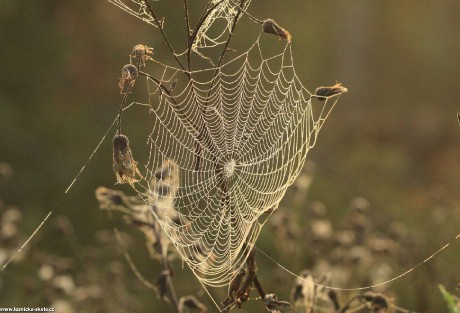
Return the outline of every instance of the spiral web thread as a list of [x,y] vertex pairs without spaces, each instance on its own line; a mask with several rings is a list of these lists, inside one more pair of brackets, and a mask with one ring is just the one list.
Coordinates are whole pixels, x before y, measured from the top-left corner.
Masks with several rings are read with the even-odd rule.
[[[163,86],[176,82],[183,70],[163,65],[160,79],[154,80],[148,79],[148,103],[153,127],[148,138],[149,154],[142,180],[134,186],[144,200],[151,205],[153,213],[185,262],[203,284],[216,287],[228,286],[234,276],[243,265],[269,215],[276,209],[287,189],[293,182],[301,170],[309,150],[314,146],[318,133],[334,104],[313,100],[310,92],[303,87],[294,70],[290,45],[285,45],[280,53],[269,57],[263,56],[259,37],[251,47],[244,53],[218,68],[189,72],[191,78],[183,82],[179,80],[176,87],[171,91]],[[312,101],[318,102],[318,112],[314,112]],[[157,71],[160,64],[154,64]]]

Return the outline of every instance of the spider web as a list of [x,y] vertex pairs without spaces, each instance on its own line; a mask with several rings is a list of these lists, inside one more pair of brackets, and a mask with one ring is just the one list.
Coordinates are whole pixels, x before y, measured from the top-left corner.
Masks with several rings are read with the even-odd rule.
[[[169,66],[149,58],[154,74],[141,73],[146,79],[146,94],[139,101],[144,108],[148,106],[151,126],[147,140],[148,158],[139,165],[142,177],[133,187],[151,208],[152,212],[184,261],[191,269],[203,285],[217,287],[228,286],[244,264],[265,222],[278,206],[286,191],[301,171],[308,152],[314,145],[321,127],[335,104],[324,97],[320,102],[303,86],[295,72],[290,44],[279,43],[265,50],[262,44],[262,33],[242,54],[225,63],[194,71]],[[211,48],[226,43],[239,11],[248,7],[251,1],[241,1],[242,9],[229,0],[210,0],[200,19],[201,23],[188,47],[192,51],[201,48]],[[109,0],[114,4],[131,14],[150,24],[163,27],[142,0]],[[279,50],[265,56],[264,51],[274,51]]]
[[[314,146],[318,133],[333,105],[312,99],[312,94],[303,86],[295,73],[290,45],[286,44],[279,54],[268,57],[263,56],[260,36],[247,51],[220,67],[190,72],[188,80],[180,80],[183,70],[163,65],[160,79],[147,78],[148,93],[142,103],[149,108],[152,128],[148,137],[149,156],[145,162],[141,181],[134,186],[144,200],[151,205],[153,213],[185,262],[192,270],[203,284],[216,287],[227,286],[244,263],[269,215],[277,208],[287,189],[293,182],[303,167],[308,151]],[[312,101],[318,102],[318,112],[314,112]],[[165,86],[172,82],[176,86],[172,89]],[[157,72],[160,64],[154,64]]]

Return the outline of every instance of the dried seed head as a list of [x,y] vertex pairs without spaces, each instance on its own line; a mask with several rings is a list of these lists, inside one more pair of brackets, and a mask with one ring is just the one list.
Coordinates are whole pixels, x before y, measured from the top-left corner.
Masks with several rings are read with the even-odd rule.
[[284,39],[290,43],[292,38],[289,32],[278,25],[275,21],[271,19],[266,19],[268,20],[263,21],[262,28],[265,33],[267,33],[272,34],[281,38]]
[[119,81],[119,87],[122,93],[126,90],[126,88],[133,86],[138,75],[138,70],[135,66],[131,64],[128,64],[123,67],[121,72],[122,74]]
[[124,78],[128,80],[133,80],[137,78],[138,74],[138,70],[137,70],[136,66],[135,66],[131,64],[126,64],[122,69],[122,77],[126,77]]
[[333,86],[329,87],[318,87],[315,92],[315,96],[320,100],[323,101],[330,97],[335,96],[348,91],[347,87],[343,87],[341,83],[338,83]]
[[145,64],[147,60],[152,59],[149,55],[153,55],[153,48],[147,46],[142,44],[137,44],[139,45],[134,46],[131,56],[137,59],[139,63],[138,62],[139,66],[145,67]]
[[129,146],[129,141],[127,136],[118,134],[113,138],[113,169],[115,173],[117,179],[117,183],[127,183],[132,184],[138,181],[135,176],[140,174],[137,168],[137,162],[133,159],[131,150]]

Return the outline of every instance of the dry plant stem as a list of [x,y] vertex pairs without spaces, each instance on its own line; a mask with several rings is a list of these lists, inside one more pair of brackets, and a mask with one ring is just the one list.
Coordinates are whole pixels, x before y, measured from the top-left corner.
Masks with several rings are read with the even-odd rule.
[[180,115],[184,117],[187,123],[191,125],[194,131],[194,132],[198,132],[198,126],[197,126],[188,118],[186,113],[179,107],[179,105],[172,94],[171,93],[169,89],[165,86],[157,79],[149,74],[142,71],[139,71],[139,75],[142,75],[153,81],[160,89],[161,91],[166,93],[172,101],[178,111]]
[[[176,53],[164,31],[162,26],[157,17],[153,9],[149,3],[148,0],[144,0],[144,2],[148,8],[154,20],[156,25],[159,29],[161,33],[163,38],[176,61],[182,69],[184,74],[188,77],[189,81],[191,81],[191,75],[186,69],[178,57]],[[195,138],[202,143],[206,138],[210,139],[210,137],[203,125],[203,129],[197,132],[199,137]],[[202,144],[215,154],[217,152],[217,148],[213,146],[211,141],[209,141],[209,144]],[[195,130],[196,126],[192,123],[191,123],[185,114],[182,110],[180,110],[181,114],[186,118],[187,122],[194,126],[193,127]],[[220,4],[223,0],[217,4],[210,10],[206,13],[209,15],[216,6]],[[195,34],[190,41],[191,45],[196,36],[197,30],[195,30]],[[167,90],[166,88],[162,87],[162,90]],[[204,18],[198,25],[204,21]],[[187,65],[190,67],[190,64]],[[169,90],[168,91],[171,97]],[[190,47],[189,52],[190,54]],[[176,105],[177,108],[177,102]]]
[[[191,75],[186,69],[178,57],[176,53],[164,31],[162,26],[157,17],[153,9],[149,3],[148,0],[144,0],[144,2],[148,8],[154,20],[162,35],[162,36],[166,43],[169,49],[176,61],[182,69],[184,74],[188,77],[189,81],[191,81]],[[206,133],[208,132],[204,130],[197,133],[202,134],[206,138],[210,138],[209,134]],[[212,7],[208,12],[206,16],[210,14],[215,7],[220,4],[223,0]],[[191,40],[190,38],[190,45],[192,44],[194,39],[196,36],[197,30],[195,30],[195,34]],[[200,22],[197,28],[198,30],[204,20],[205,16]],[[190,56],[188,59],[188,66],[190,69]],[[188,52],[190,54],[190,46]],[[209,145],[208,148],[212,148]],[[214,149],[209,149],[212,150]]]
[[354,301],[359,299],[360,295],[356,295],[358,296],[355,296],[349,299],[345,305],[342,309],[340,309],[339,313],[345,313],[349,310],[351,305]]
[[[214,86],[214,80],[217,75],[220,66],[222,62],[232,37],[238,20],[241,13],[241,10],[239,10],[235,17],[233,21],[231,30],[229,34],[223,50],[221,54],[215,71],[213,75],[212,81],[209,92],[208,91],[207,97],[206,104],[208,103],[212,87]],[[241,0],[241,5],[243,5],[245,0]]]
[[255,276],[253,281],[254,285],[260,296],[262,300],[264,299],[266,294],[263,289],[257,277],[258,276]]
[[249,17],[252,21],[261,25],[263,24],[263,21],[258,19],[249,13],[245,10],[239,5],[235,3],[235,2],[231,0],[231,3],[236,6],[239,10]]
[[[144,0],[144,2],[148,8],[155,22],[161,33],[163,38],[176,61],[182,69],[184,74],[188,77],[189,81],[191,81],[191,75],[186,69],[178,57],[176,53],[164,31],[162,26],[157,17],[153,9],[149,3],[148,0]],[[216,4],[204,14],[197,27],[192,38],[188,41],[190,42],[190,46],[188,50],[188,66],[190,69],[190,53],[191,47],[198,31],[205,19],[212,11],[216,7],[224,1],[222,0]],[[201,137],[205,137],[202,139],[211,138],[209,134],[207,133],[206,129],[203,129],[198,132],[199,135],[197,139],[199,141],[204,141],[199,139]],[[206,147],[215,153],[218,152],[216,148],[209,145],[204,144]]]
[[[207,98],[205,103],[205,107],[206,106],[209,100],[210,94],[212,89],[214,85],[214,80],[217,75],[220,66],[227,51],[227,49],[233,35],[238,20],[241,13],[240,9],[235,17],[233,21],[231,30],[228,36],[226,43],[224,47],[215,71],[213,75],[212,81],[209,92],[208,91]],[[220,188],[223,194],[222,198],[223,198],[224,202],[229,203],[230,203],[230,200],[228,194],[228,188],[227,184],[223,178],[221,183]],[[206,107],[202,109],[202,113],[207,114]],[[241,0],[241,5],[244,5],[245,0]],[[222,171],[222,169],[216,169],[218,170]]]
[[[191,44],[190,41],[191,36],[190,27],[189,13],[188,6],[188,0],[184,0],[184,8],[186,25],[187,37],[187,44],[189,48]],[[187,63],[188,69],[190,72],[190,68],[189,59]]]
[[238,21],[242,11],[241,12],[240,6],[241,8],[244,4],[245,0],[241,0],[240,4],[241,5],[236,7],[238,7],[238,11],[234,18],[231,30],[229,33],[228,37],[221,55],[218,63],[216,71],[214,75],[214,78],[222,62],[226,52],[229,45]]
[[179,59],[175,51],[170,42],[163,29],[162,25],[159,21],[153,9],[149,3],[148,0],[144,0],[144,2],[148,8],[154,20],[156,25],[160,31],[162,35],[162,36],[166,43],[169,49],[176,61],[179,65],[184,71],[184,72],[190,79],[190,73],[187,72],[186,69],[182,63]]
[[218,2],[211,7],[212,1],[213,0],[210,0],[207,5],[203,13],[198,22],[196,27],[193,32],[193,33],[190,38],[187,53],[187,57],[189,70],[190,72],[191,66],[191,58],[192,46],[201,27],[204,22],[209,15],[217,6],[221,4],[224,0],[222,0]]
[[133,86],[135,81],[131,82],[126,92],[123,97],[120,107],[117,122],[117,134],[120,135],[121,133],[121,121],[123,109],[129,94]]
[[[165,273],[167,273],[166,283],[168,291],[168,296],[171,300],[173,303],[175,308],[178,313],[182,313],[180,308],[179,303],[175,289],[172,281],[171,272],[171,265],[168,256],[167,248],[165,249],[162,245],[162,241],[158,239],[159,248],[161,252],[161,254],[162,262]],[[157,238],[161,238],[161,231],[159,231],[159,226],[157,222],[155,220],[154,228]]]
[[[176,61],[182,69],[184,73],[191,82],[192,77],[190,73],[186,71],[185,67],[179,59],[176,53],[164,31],[162,26],[157,17],[154,10],[148,2],[148,0],[144,0],[145,5],[147,6],[157,26],[161,33],[166,44],[173,55]],[[207,147],[213,154],[217,153],[218,149],[212,144],[211,137],[208,133],[204,125],[201,130],[197,131],[197,127],[189,120],[184,112],[178,107],[180,114],[183,115],[187,122],[192,125],[194,131],[198,133],[198,137],[195,137],[199,144],[201,150],[201,145]],[[223,0],[221,0],[205,12],[201,18],[191,38],[189,34],[187,34],[189,45],[187,53],[187,66],[190,71],[190,59],[191,47],[201,26],[207,17]],[[188,21],[188,9],[187,2],[188,1],[184,0],[185,9],[186,13],[186,18]],[[209,144],[206,144],[206,139],[209,139]],[[212,2],[210,1],[207,6],[207,9]],[[178,105],[174,100],[177,109]],[[161,90],[166,90],[163,86]],[[171,94],[169,91],[169,95],[171,98]],[[197,164],[201,162],[198,160]],[[156,79],[157,84],[159,83]],[[195,94],[195,91],[192,92]]]

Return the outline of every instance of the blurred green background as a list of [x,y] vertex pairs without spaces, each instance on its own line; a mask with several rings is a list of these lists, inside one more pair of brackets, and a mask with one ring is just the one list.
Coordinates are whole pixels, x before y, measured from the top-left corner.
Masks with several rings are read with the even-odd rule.
[[[393,260],[395,275],[426,257],[459,232],[460,130],[456,116],[460,108],[460,2],[455,0],[435,1],[366,1],[254,0],[249,11],[261,19],[272,17],[293,35],[292,47],[297,73],[308,89],[341,82],[350,90],[341,99],[322,130],[317,144],[308,157],[316,163],[315,179],[308,193],[301,194],[301,202],[293,200],[294,192],[288,192],[282,210],[293,210],[304,228],[308,226],[307,206],[314,201],[321,201],[328,208],[327,215],[333,225],[340,225],[353,198],[360,196],[370,200],[374,222],[382,224],[398,221],[404,224],[420,248],[407,264]],[[117,84],[121,67],[129,61],[128,55],[135,44],[142,43],[155,47],[155,57],[162,59],[167,53],[157,31],[105,1],[24,1],[2,0],[0,4],[0,161],[10,164],[15,174],[6,182],[0,182],[0,196],[5,205],[15,205],[22,213],[21,233],[30,234],[65,190],[116,115],[121,98]],[[102,185],[111,188],[115,182],[111,161],[111,139],[105,141],[70,193],[58,206],[53,217],[66,216],[73,226],[78,247],[94,246],[102,232],[118,222],[99,209],[93,190]],[[439,282],[452,290],[460,278],[458,264],[460,257],[458,243],[454,243],[445,253],[389,286],[401,307],[421,311],[444,311],[437,287]],[[50,296],[40,293],[38,265],[27,259],[13,264],[0,277],[0,306],[50,305]],[[140,312],[156,312],[160,308],[166,312],[170,307],[156,299],[151,290],[141,287],[124,263],[122,255],[109,253],[97,261],[80,260],[80,274],[89,268],[122,266],[130,289],[138,301],[136,309]],[[57,233],[54,219],[30,244],[43,254],[41,261],[65,256],[78,259],[81,252]],[[146,277],[155,278],[161,267],[146,256],[142,237],[134,235],[136,260]],[[271,255],[296,273],[314,265],[312,259],[293,260],[274,248]],[[290,288],[278,292],[276,283],[267,287],[288,297],[293,278],[276,270],[274,264],[260,257],[261,268],[274,270]],[[185,291],[201,287],[192,279],[181,281],[181,273],[190,274],[176,262],[176,278]],[[268,249],[274,235],[267,226],[259,239],[260,245]],[[181,1],[171,1],[169,10],[182,10]],[[173,34],[180,34],[181,28],[169,22]],[[122,297],[114,292],[105,295],[107,300]],[[202,6],[204,2],[192,0],[189,5]],[[302,251],[310,248],[300,241],[298,245]],[[250,304],[262,312],[264,307]]]

